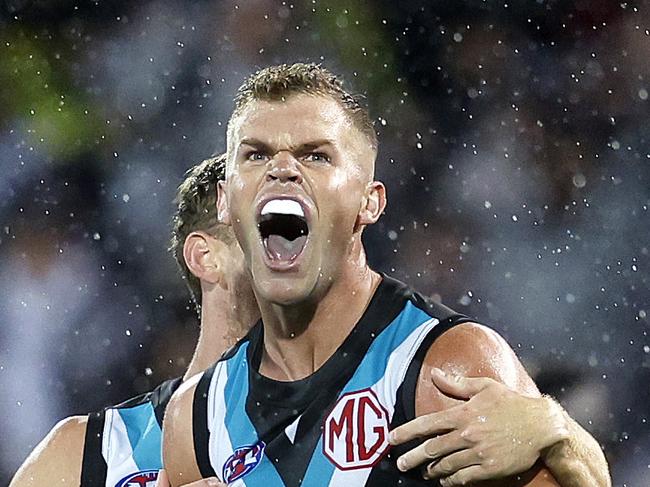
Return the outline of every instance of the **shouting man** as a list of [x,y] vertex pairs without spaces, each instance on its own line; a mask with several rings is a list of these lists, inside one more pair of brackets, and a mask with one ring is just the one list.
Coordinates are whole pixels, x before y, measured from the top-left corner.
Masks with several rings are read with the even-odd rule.
[[[186,382],[171,401],[165,425],[163,455],[171,484],[175,486],[214,476],[233,486],[425,486],[436,477],[444,487],[497,478],[500,486],[608,486],[607,465],[597,443],[552,400],[542,397],[510,347],[494,331],[427,299],[400,282],[372,270],[367,263],[361,236],[365,227],[377,222],[386,204],[385,186],[373,178],[378,141],[368,114],[331,73],[315,64],[268,67],[249,78],[238,92],[228,130],[227,178],[219,187],[219,221],[232,226],[243,251],[262,319],[241,342],[199,377]],[[509,401],[525,414],[523,424],[504,404]],[[417,437],[431,438],[418,445]],[[423,465],[423,474],[413,467]]]

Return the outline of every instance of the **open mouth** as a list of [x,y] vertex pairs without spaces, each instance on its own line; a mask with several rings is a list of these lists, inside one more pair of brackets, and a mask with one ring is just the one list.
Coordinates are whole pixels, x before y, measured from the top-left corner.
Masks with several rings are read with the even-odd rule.
[[302,253],[306,245],[309,233],[309,228],[302,206],[297,201],[286,199],[274,199],[267,202],[262,208],[258,221],[258,227],[267,256],[273,262],[281,264],[289,264],[294,262]]

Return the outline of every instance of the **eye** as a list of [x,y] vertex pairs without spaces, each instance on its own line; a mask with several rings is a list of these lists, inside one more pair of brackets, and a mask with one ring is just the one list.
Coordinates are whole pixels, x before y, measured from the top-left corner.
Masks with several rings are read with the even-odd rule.
[[246,154],[246,160],[253,161],[262,161],[266,160],[267,156],[265,153],[258,151],[252,151],[247,153]]
[[331,161],[330,157],[326,154],[319,152],[313,152],[306,154],[304,157],[305,160],[311,162],[326,163],[330,163]]

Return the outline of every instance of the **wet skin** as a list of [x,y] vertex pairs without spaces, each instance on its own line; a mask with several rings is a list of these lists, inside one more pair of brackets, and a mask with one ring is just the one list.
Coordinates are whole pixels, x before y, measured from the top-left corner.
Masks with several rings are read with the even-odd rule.
[[[354,126],[339,103],[330,97],[295,95],[282,102],[253,101],[231,124],[228,134],[229,157],[226,182],[219,185],[218,207],[220,221],[231,224],[243,251],[265,327],[265,345],[260,372],[278,380],[296,380],[312,373],[326,361],[349,333],[362,314],[380,277],[368,268],[361,242],[362,228],[377,221],[385,205],[385,189],[382,183],[372,180],[376,153],[366,136]],[[259,227],[262,210],[267,202],[274,199],[298,201],[304,213],[308,235],[301,251],[291,260],[273,260]]]
[[[374,164],[375,152],[364,135],[354,128],[340,105],[332,99],[318,96],[296,95],[283,102],[254,101],[236,121],[231,132],[228,183],[220,189],[220,219],[231,223],[246,257],[258,299],[284,305],[318,299],[341,272],[350,256],[350,249],[354,235],[359,229],[359,214],[365,204]],[[309,232],[304,250],[290,265],[278,265],[268,258],[258,230],[259,208],[267,199],[284,197],[298,200],[305,210]]]

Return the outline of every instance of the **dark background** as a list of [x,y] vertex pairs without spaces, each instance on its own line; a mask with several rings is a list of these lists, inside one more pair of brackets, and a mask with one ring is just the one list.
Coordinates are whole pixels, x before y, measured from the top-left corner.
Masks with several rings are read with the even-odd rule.
[[197,338],[197,324],[186,290],[167,251],[173,194],[187,168],[224,147],[225,128],[236,88],[254,69],[279,62],[316,61],[341,74],[356,92],[365,94],[380,135],[379,176],[389,187],[389,208],[379,224],[368,230],[365,239],[372,264],[496,328],[507,338],[543,390],[554,395],[604,445],[617,486],[650,486],[650,341],[648,337],[650,204],[650,2],[528,0],[524,1],[270,1],[50,1],[0,0],[0,484],[5,484],[26,455],[60,418],[93,410],[149,389],[165,378],[181,374]]

